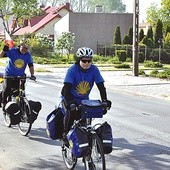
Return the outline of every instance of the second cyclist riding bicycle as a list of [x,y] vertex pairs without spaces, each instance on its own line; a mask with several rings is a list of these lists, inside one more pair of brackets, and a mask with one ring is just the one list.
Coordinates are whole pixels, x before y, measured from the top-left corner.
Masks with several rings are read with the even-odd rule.
[[41,103],[37,101],[28,100],[25,93],[25,85],[26,79],[30,79],[30,77],[22,76],[5,76],[4,79],[11,79],[16,80],[17,78],[20,82],[19,84],[19,88],[13,88],[12,87],[11,92],[7,97],[7,103],[5,107],[3,108],[4,120],[5,124],[9,127],[12,125],[18,125],[20,133],[25,136],[30,132],[32,125],[32,124],[37,118],[38,114],[41,109]]

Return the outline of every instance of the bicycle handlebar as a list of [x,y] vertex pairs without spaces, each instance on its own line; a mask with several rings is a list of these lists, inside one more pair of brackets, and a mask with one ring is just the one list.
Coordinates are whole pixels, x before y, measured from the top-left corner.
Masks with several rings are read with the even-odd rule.
[[32,80],[31,76],[6,76],[6,75],[2,77],[5,79],[11,79],[16,80],[14,79],[19,80],[24,80],[29,79],[33,81],[37,81],[33,79]]
[[[76,104],[71,104],[70,107],[70,111],[78,110],[82,108],[82,105],[81,104],[77,106]],[[110,108],[107,104],[107,102],[101,102],[101,106],[102,106],[104,110],[109,110]]]
[[[101,102],[101,105],[103,109],[108,110],[111,108],[109,106],[108,108],[107,102]],[[83,107],[81,104],[77,107],[79,108]]]

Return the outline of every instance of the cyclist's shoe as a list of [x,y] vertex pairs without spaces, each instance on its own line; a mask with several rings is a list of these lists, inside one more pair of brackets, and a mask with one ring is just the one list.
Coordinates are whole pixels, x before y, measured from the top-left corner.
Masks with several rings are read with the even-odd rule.
[[67,148],[69,146],[69,142],[67,138],[67,133],[65,131],[62,136],[62,140],[63,140],[65,146],[66,144]]
[[88,162],[89,170],[96,170],[95,166],[93,162],[89,162],[89,164]]

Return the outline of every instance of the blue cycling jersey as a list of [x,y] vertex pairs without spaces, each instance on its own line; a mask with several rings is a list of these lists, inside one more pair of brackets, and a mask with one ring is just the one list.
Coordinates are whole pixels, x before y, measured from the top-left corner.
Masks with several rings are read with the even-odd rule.
[[88,70],[84,71],[83,72],[78,64],[73,64],[68,70],[66,76],[64,80],[64,83],[71,83],[72,85],[72,87],[71,92],[74,98],[77,102],[78,104],[84,99],[89,99],[89,95],[93,87],[94,83],[98,84],[99,83],[104,82],[104,80],[99,70],[96,66],[92,64],[90,68]]
[[8,56],[8,61],[5,71],[5,75],[14,76],[20,76],[24,75],[25,70],[27,65],[31,63],[33,63],[32,57],[30,53],[31,52],[27,52],[24,54],[21,53],[18,48],[12,48],[12,49],[6,52],[5,51],[7,58]]

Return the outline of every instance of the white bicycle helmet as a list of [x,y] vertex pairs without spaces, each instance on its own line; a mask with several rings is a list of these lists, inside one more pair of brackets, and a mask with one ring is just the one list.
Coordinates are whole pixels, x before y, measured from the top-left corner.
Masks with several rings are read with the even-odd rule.
[[92,49],[87,47],[82,47],[78,49],[77,53],[77,57],[80,58],[86,57],[87,58],[93,58],[93,55],[94,53]]

